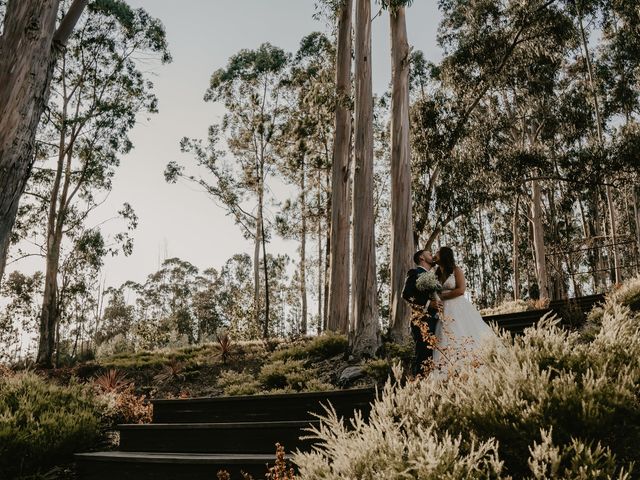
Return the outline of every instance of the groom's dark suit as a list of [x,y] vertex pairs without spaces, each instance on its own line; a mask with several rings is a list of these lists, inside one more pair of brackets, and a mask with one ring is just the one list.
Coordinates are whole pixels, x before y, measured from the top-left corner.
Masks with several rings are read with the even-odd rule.
[[427,271],[427,270],[420,266],[408,271],[403,290],[402,296],[411,306],[411,332],[416,344],[415,349],[415,356],[413,366],[413,374],[422,373],[425,361],[431,359],[433,355],[433,351],[430,345],[426,342],[421,329],[419,325],[427,325],[429,333],[433,335],[438,321],[437,309],[430,306],[430,292],[423,292],[417,289],[416,282],[419,275]]

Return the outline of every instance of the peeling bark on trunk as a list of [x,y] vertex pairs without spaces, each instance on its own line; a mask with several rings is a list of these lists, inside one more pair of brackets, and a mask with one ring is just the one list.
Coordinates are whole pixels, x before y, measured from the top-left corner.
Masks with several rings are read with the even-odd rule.
[[32,167],[35,136],[40,117],[47,104],[55,60],[53,49],[53,39],[59,0],[34,1],[14,0],[9,2],[6,8],[3,34],[0,38],[0,281],[3,274],[12,230],[16,216],[20,197],[23,192]]
[[16,217],[19,201],[31,171],[36,132],[41,115],[47,104],[56,57],[56,45],[64,46],[86,4],[86,0],[74,0],[58,31],[54,29],[60,0],[9,0],[5,13],[3,34],[0,38],[0,282],[3,276],[10,240],[10,236]]
[[407,37],[405,11],[404,6],[390,11],[392,74],[391,160],[391,218],[392,228],[391,251],[391,332],[394,339],[399,342],[405,342],[409,336],[410,309],[401,296],[407,271],[411,268],[411,255],[414,250],[413,231],[409,136],[409,47]]
[[352,286],[353,290],[353,321],[352,350],[356,356],[373,356],[380,343],[380,330],[378,317],[374,222],[373,187],[373,106],[371,60],[371,0],[357,0],[356,17],[356,44],[355,67],[356,76],[355,166],[353,192],[354,206]]
[[349,326],[349,287],[350,237],[349,232],[350,206],[349,190],[350,170],[351,120],[350,98],[351,94],[351,46],[352,0],[342,0],[338,25],[338,42],[336,66],[336,88],[337,102],[335,116],[335,126],[332,169],[331,204],[330,272],[327,323],[327,330],[346,334]]

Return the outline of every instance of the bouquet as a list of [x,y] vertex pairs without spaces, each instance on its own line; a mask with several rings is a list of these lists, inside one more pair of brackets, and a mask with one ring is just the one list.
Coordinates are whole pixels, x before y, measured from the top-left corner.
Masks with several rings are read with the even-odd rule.
[[436,276],[434,271],[427,271],[422,273],[417,277],[416,282],[416,287],[418,291],[425,292],[430,292],[430,296],[432,300],[439,300],[438,293],[442,291],[442,285],[438,280]]

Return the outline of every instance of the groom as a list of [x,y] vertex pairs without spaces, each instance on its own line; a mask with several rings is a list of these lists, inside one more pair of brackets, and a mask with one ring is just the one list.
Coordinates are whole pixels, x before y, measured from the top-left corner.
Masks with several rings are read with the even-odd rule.
[[[435,335],[435,330],[438,319],[438,312],[442,307],[441,301],[430,301],[430,292],[421,292],[416,286],[416,282],[420,274],[435,268],[435,263],[430,252],[426,250],[419,250],[414,254],[413,259],[417,267],[408,271],[404,286],[402,296],[411,306],[411,332],[415,342],[415,356],[412,370],[414,375],[424,373],[424,364],[433,357],[432,347],[423,334],[424,325],[428,326],[429,335]],[[423,329],[419,328],[422,323]]]

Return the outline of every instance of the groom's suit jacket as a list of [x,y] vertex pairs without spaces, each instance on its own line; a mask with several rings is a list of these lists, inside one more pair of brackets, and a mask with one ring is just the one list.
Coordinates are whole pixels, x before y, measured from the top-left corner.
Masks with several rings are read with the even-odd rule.
[[422,368],[422,362],[433,354],[432,347],[428,346],[422,332],[422,327],[427,324],[432,335],[436,330],[436,325],[438,322],[438,309],[431,306],[431,292],[424,292],[417,289],[416,282],[420,274],[427,271],[421,267],[416,267],[408,271],[402,291],[402,297],[411,304],[411,333],[416,342],[416,358],[417,363],[414,367],[414,373],[418,371]]

